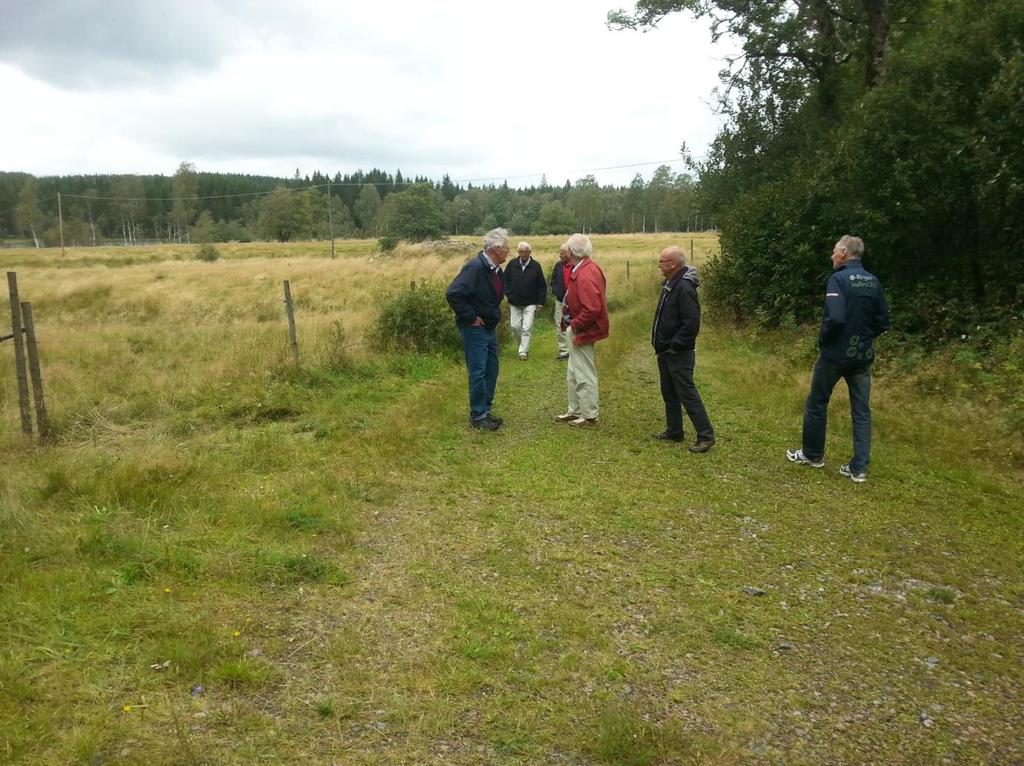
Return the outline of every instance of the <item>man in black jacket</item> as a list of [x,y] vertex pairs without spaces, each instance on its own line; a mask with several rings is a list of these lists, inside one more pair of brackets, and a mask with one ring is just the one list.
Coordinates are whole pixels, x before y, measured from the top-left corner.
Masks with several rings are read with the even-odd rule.
[[462,335],[468,378],[470,409],[470,425],[475,428],[494,431],[498,429],[504,421],[491,413],[499,367],[496,328],[501,318],[500,303],[504,293],[504,281],[500,267],[509,253],[507,231],[499,228],[487,233],[484,238],[484,249],[466,263],[447,289],[446,298],[455,315],[456,324]]
[[517,249],[518,257],[514,259],[506,266],[504,274],[507,299],[510,307],[510,322],[512,330],[520,336],[518,355],[520,359],[525,361],[528,357],[533,325],[536,311],[543,308],[546,298],[547,287],[541,266],[531,256],[532,249],[528,242],[520,242]]
[[682,409],[686,410],[696,432],[696,442],[688,449],[695,453],[706,453],[715,443],[715,433],[693,379],[695,363],[695,342],[700,329],[700,307],[697,291],[700,281],[696,268],[686,265],[682,248],[673,246],[662,251],[659,260],[659,267],[665,279],[655,314],[652,330],[652,343],[657,357],[661,390],[665,408],[666,427],[663,433],[655,435],[656,439],[680,442],[684,439]]
[[801,448],[787,450],[786,457],[791,462],[815,468],[824,467],[824,459],[828,404],[834,387],[840,378],[845,380],[849,391],[853,429],[853,458],[839,468],[839,473],[857,483],[866,482],[866,471],[870,460],[871,426],[870,396],[871,380],[870,366],[874,358],[873,339],[889,328],[888,306],[879,279],[865,270],[861,262],[865,243],[858,237],[845,235],[835,244],[831,258],[834,271],[826,285],[823,322],[819,334],[819,356],[813,371],[810,391],[805,404]]

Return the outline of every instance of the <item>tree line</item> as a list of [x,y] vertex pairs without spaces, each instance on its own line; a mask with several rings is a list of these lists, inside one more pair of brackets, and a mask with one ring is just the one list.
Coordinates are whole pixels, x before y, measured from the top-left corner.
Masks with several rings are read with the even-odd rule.
[[712,227],[714,219],[701,209],[695,183],[688,173],[676,173],[668,165],[659,166],[647,181],[638,173],[627,187],[601,186],[592,175],[556,187],[543,182],[526,188],[454,183],[447,174],[440,181],[375,170],[328,176],[321,173],[284,179],[265,176],[200,172],[184,161],[173,175],[88,175],[39,177],[21,173],[0,172],[0,240],[17,240],[39,247],[59,244],[58,195],[60,191],[65,242],[73,247],[115,243],[130,245],[146,242],[204,242],[323,239],[334,233],[338,237],[387,237],[418,241],[462,234],[479,234],[500,225],[519,235],[584,231],[598,233],[689,230]]
[[845,232],[865,238],[869,268],[879,274],[890,292],[899,328],[953,338],[989,326],[993,337],[1021,324],[1024,289],[1024,0],[640,0],[632,10],[609,13],[610,27],[651,28],[668,14],[682,12],[710,23],[713,36],[739,41],[741,50],[727,65],[717,97],[727,119],[704,162],[695,163],[703,206],[715,213],[721,235],[722,255],[707,275],[710,296],[735,315],[771,325],[816,317],[832,244]]

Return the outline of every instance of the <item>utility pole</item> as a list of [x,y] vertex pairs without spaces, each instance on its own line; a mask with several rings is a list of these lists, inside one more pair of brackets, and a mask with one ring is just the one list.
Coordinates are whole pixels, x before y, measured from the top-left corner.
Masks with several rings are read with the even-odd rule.
[[329,221],[331,237],[331,255],[332,259],[336,258],[335,240],[335,236],[333,224],[332,195],[331,197],[331,180],[329,175],[327,184],[328,192],[328,205]]

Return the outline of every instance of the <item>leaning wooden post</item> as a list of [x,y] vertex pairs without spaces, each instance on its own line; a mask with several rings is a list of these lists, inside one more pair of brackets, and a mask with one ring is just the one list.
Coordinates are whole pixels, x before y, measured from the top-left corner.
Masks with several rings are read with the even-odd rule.
[[44,397],[43,383],[34,327],[31,303],[23,302],[21,306],[25,329],[25,339],[32,385],[33,400],[35,405],[36,425],[40,437],[44,439],[49,436],[50,428]]
[[626,264],[626,278],[628,282],[630,279],[630,263],[627,259]]
[[29,435],[33,434],[29,397],[24,344],[22,333],[21,308],[18,297],[17,278],[16,272],[7,272],[12,320],[12,329],[15,351],[15,357],[21,427],[24,434]]
[[293,357],[295,362],[298,363],[299,357],[293,306],[290,290],[289,280],[283,281],[284,291],[284,300],[288,324],[289,339]]

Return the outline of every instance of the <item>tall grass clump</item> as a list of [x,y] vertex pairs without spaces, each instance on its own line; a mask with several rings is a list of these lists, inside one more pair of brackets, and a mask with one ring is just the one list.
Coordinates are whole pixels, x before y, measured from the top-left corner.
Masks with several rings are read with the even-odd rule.
[[211,244],[207,243],[202,245],[197,249],[196,258],[201,261],[208,262],[214,262],[220,258],[220,254],[217,248]]
[[413,351],[419,353],[456,352],[461,349],[461,340],[454,322],[452,313],[444,297],[444,288],[437,284],[425,283],[417,287],[409,287],[389,298],[383,303],[371,331],[372,337],[382,346],[390,350]]

